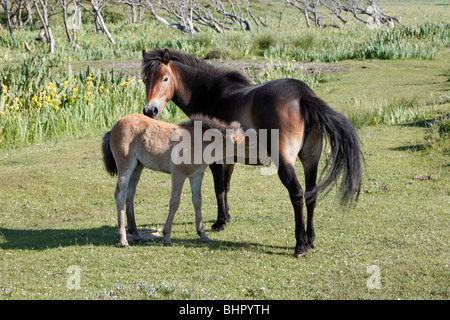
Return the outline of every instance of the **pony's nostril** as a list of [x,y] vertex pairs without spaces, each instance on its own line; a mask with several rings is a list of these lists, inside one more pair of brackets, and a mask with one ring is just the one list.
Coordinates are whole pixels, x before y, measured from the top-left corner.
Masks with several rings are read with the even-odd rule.
[[154,107],[152,108],[144,107],[143,112],[143,114],[147,116],[152,118],[156,118],[157,117],[159,112],[158,108]]

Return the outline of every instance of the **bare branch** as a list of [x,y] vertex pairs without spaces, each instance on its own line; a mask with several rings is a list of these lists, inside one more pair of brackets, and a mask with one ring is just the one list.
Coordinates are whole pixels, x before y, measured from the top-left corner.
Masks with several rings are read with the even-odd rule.
[[382,5],[382,0],[295,0],[286,0],[286,2],[290,4],[302,12],[305,17],[306,23],[309,28],[311,26],[310,17],[314,18],[314,23],[316,27],[323,28],[329,26],[341,29],[348,24],[348,19],[344,17],[344,13],[348,15],[349,12],[356,21],[363,23],[371,28],[380,27],[386,24],[392,25],[394,21],[400,24],[400,21],[396,18],[383,13],[381,9]]

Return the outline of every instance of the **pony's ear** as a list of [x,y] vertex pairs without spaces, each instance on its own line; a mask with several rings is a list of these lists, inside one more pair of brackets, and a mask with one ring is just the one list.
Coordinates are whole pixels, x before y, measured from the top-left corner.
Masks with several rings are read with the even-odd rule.
[[164,51],[163,58],[162,62],[165,64],[168,64],[171,58],[170,53],[170,51],[166,48]]
[[146,49],[142,50],[142,55],[144,59],[146,55],[147,54],[145,50]]

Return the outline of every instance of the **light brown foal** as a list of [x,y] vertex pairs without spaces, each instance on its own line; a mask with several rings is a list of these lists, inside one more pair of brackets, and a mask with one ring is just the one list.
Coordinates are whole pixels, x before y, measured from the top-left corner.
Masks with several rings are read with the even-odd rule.
[[[128,246],[125,229],[124,213],[126,208],[128,228],[133,240],[137,241],[141,240],[135,222],[133,200],[143,167],[171,174],[172,189],[169,208],[169,214],[163,229],[163,245],[171,245],[170,238],[174,216],[179,206],[182,188],[186,178],[189,178],[195,215],[196,229],[198,234],[203,242],[211,242],[205,232],[201,212],[201,185],[205,168],[213,161],[223,160],[235,156],[238,145],[245,144],[245,137],[239,123],[235,122],[229,124],[214,118],[197,115],[192,116],[188,122],[179,124],[172,124],[159,121],[140,114],[133,114],[120,119],[111,130],[104,135],[102,145],[103,158],[106,170],[112,175],[118,176],[115,192],[115,199],[118,217],[118,230],[119,246],[124,247]],[[215,150],[215,156],[207,159],[194,153],[202,152],[213,144],[222,146],[222,150]],[[209,129],[214,130],[213,136],[223,138],[220,145],[216,139],[203,139],[203,135]],[[201,131],[195,130],[196,121],[201,122]],[[201,141],[200,145],[194,145],[197,141]],[[202,137],[195,137],[199,132]]]

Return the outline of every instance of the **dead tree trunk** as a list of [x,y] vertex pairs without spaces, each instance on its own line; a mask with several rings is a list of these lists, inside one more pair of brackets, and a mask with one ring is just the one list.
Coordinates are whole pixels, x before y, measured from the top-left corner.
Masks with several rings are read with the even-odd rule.
[[98,28],[97,31],[100,30],[106,34],[111,44],[114,45],[116,44],[113,38],[109,32],[103,18],[102,13],[101,11],[107,6],[106,1],[102,0],[90,0],[92,6],[92,10],[89,9],[81,3],[81,0],[76,0],[78,5],[82,7],[87,11],[93,15],[96,26]]
[[16,39],[14,35],[12,26],[10,14],[8,8],[7,0],[1,0],[4,11],[10,35],[13,41],[16,42]]
[[[51,30],[49,26],[48,19],[48,0],[38,0],[34,0],[34,5],[42,23],[42,29],[43,27],[45,33],[45,37],[49,47],[49,52],[50,54],[54,53],[55,47],[55,42],[53,38]],[[39,4],[40,4],[42,11],[42,13],[39,7]]]
[[[71,34],[70,28],[67,16],[67,0],[58,0],[61,4],[63,12],[63,21],[67,38],[69,43],[72,47],[73,49],[77,49],[80,47],[75,43],[76,37],[76,29],[77,27],[75,21],[72,21],[71,26],[73,30],[73,33]],[[74,17],[75,20],[78,13],[78,10],[75,10]],[[75,5],[76,7],[76,2]]]

